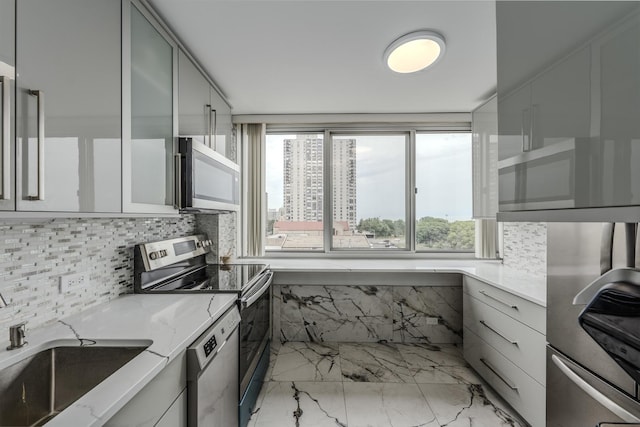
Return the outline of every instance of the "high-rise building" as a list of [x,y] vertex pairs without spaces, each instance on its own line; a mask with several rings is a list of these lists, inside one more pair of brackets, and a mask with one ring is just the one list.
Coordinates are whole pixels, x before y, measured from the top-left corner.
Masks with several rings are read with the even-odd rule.
[[[294,139],[285,139],[283,147],[284,165],[284,216],[286,221],[323,221],[323,140],[310,135],[299,135]],[[333,146],[333,169],[332,173],[333,185],[333,222],[344,221],[348,223],[350,230],[354,230],[356,225],[356,139],[335,139]]]

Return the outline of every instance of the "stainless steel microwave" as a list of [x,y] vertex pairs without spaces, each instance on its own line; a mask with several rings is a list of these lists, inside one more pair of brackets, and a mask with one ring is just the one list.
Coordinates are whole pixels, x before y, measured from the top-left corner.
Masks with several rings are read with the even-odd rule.
[[191,138],[181,137],[178,144],[178,154],[176,154],[176,205],[183,212],[215,212],[238,211],[240,202],[240,170],[237,164],[203,144],[195,141]]

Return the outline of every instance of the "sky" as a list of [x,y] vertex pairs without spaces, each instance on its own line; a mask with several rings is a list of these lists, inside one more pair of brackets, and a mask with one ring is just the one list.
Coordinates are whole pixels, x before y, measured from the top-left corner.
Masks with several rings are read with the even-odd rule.
[[[418,191],[416,198],[416,217],[432,216],[452,220],[469,220],[472,214],[471,163],[471,135],[467,133],[437,134],[418,134],[416,140],[416,184]],[[357,161],[356,165],[357,187],[357,219],[376,217],[383,219],[405,219],[405,193],[404,188],[405,154],[404,135],[388,135],[358,136],[356,144]],[[268,209],[277,209],[282,207],[283,192],[282,187],[283,162],[282,141],[292,135],[267,135],[266,164],[266,190],[268,194]]]

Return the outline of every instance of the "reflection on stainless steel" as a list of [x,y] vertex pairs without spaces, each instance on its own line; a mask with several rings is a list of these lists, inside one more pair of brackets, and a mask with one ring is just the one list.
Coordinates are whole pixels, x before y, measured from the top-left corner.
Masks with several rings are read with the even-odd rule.
[[[640,406],[632,366],[613,353],[624,349],[618,344],[609,353],[604,349],[623,335],[627,337],[616,342],[622,343],[640,339],[639,327],[624,328],[627,323],[638,325],[637,309],[629,317],[629,303],[633,306],[640,278],[639,270],[626,267],[631,259],[635,259],[634,251],[627,250],[629,245],[636,245],[634,233],[629,233],[636,225],[597,223],[548,223],[547,238],[548,273],[547,280],[547,339],[549,343],[547,365],[547,427],[575,427],[594,426],[604,422],[637,422],[640,418]],[[633,353],[628,345],[625,351],[633,363]],[[604,298],[589,310],[596,298]],[[608,322],[613,317],[624,316],[613,323]],[[578,322],[582,318],[584,329]]]
[[93,347],[57,347],[42,351],[24,359],[0,371],[0,426],[41,426],[58,414],[144,350],[144,347]]

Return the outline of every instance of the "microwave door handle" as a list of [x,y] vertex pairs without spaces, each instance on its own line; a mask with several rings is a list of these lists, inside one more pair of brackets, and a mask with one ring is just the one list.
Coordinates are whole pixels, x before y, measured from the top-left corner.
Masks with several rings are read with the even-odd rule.
[[611,270],[613,266],[613,248],[615,227],[615,223],[604,223],[602,227],[601,242],[601,246],[600,267],[601,275]]
[[626,258],[626,267],[631,268],[635,268],[636,249],[637,223],[625,223],[625,236]]
[[640,422],[640,419],[623,408],[614,402],[595,388],[589,384],[560,359],[556,355],[552,355],[552,361],[560,370],[567,377],[577,386],[600,404],[620,418],[624,421],[630,423],[636,423]]
[[241,304],[242,310],[250,306],[262,296],[269,288],[273,280],[273,273],[274,272],[270,271],[266,273],[267,277],[265,282],[259,290],[247,297],[243,297],[241,300]]
[[174,154],[175,170],[175,177],[174,181],[175,189],[175,194],[174,207],[178,209],[182,209],[182,193],[181,182],[182,180],[181,155],[177,153],[178,154]]

